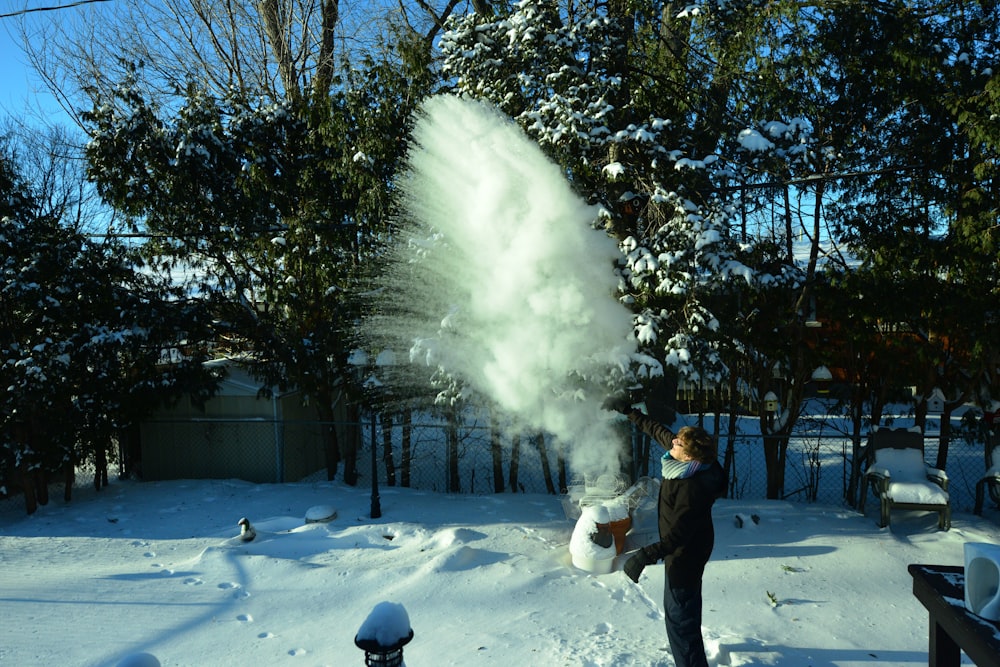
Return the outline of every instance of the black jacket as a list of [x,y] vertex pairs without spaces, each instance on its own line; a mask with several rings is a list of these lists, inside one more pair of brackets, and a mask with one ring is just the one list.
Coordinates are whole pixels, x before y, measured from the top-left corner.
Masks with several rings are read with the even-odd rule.
[[[711,510],[715,500],[724,494],[726,486],[725,472],[716,460],[687,479],[663,479],[660,488],[658,506],[659,541],[642,548],[650,562],[664,559],[670,586],[677,587],[693,585],[700,581],[714,546],[714,531]],[[628,417],[635,424],[669,450],[674,434],[654,420],[640,413],[634,413]]]

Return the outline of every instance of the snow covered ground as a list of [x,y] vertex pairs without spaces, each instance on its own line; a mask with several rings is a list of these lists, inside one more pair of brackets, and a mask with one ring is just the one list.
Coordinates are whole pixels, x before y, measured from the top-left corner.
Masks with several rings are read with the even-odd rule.
[[[403,653],[408,666],[493,665],[617,667],[673,664],[666,646],[662,610],[663,567],[648,568],[637,586],[623,576],[620,556],[612,573],[596,576],[573,567],[568,547],[575,522],[566,517],[559,497],[547,495],[445,495],[398,488],[381,489],[381,519],[369,520],[370,491],[333,482],[263,485],[234,481],[114,482],[100,494],[86,488],[68,505],[57,499],[27,518],[16,501],[0,504],[0,665],[138,665],[144,652],[163,665],[363,665],[364,655],[352,641],[371,611],[385,601],[405,608],[415,636]],[[957,512],[951,532],[936,531],[934,514],[895,512],[891,528],[876,527],[877,504],[870,502],[867,517],[841,507],[780,502],[721,500],[716,507],[717,547],[706,574],[704,632],[711,664],[796,666],[927,665],[927,613],[911,593],[910,563],[963,564],[964,542],[1000,542],[1000,512],[990,509],[983,518]],[[653,539],[651,516],[640,506],[629,542],[632,547]],[[237,521],[246,515],[259,533],[254,542],[240,542]],[[330,523],[305,523],[305,517],[323,505],[337,509]]]

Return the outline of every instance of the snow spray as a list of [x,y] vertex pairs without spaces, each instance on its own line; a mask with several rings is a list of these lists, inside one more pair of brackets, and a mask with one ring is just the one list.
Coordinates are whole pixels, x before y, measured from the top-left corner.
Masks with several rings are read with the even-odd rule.
[[387,271],[383,293],[389,301],[377,326],[408,351],[412,362],[434,369],[439,368],[494,403],[520,433],[545,432],[555,437],[575,474],[617,473],[622,436],[611,415],[599,407],[626,368],[634,346],[630,313],[615,297],[617,281],[613,268],[620,255],[616,242],[595,225],[599,209],[582,201],[572,190],[562,171],[509,119],[482,102],[442,94],[427,100],[414,127],[406,171],[401,182],[400,243]]

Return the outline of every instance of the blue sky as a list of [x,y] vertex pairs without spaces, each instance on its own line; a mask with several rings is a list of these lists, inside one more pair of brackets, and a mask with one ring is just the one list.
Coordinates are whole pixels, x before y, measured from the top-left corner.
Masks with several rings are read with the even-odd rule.
[[[37,117],[39,108],[45,109],[48,114],[65,114],[47,90],[34,71],[21,47],[21,38],[19,33],[22,17],[4,16],[29,8],[60,6],[59,0],[0,0],[0,30],[0,117],[10,115],[24,118],[32,125],[31,113]],[[27,14],[28,19],[41,16],[42,13]]]
[[[18,44],[15,19],[5,18],[0,20],[0,64],[0,106],[9,113],[15,113],[24,109],[26,100],[29,95],[34,95],[34,77],[30,67],[26,63],[26,58]],[[16,0],[0,0],[0,14],[10,13]]]

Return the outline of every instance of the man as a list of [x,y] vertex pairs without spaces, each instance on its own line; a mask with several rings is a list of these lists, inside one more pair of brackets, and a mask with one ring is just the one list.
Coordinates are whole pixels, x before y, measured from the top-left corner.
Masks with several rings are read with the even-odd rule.
[[658,504],[659,541],[644,547],[629,558],[624,567],[625,574],[637,584],[644,568],[663,559],[665,564],[664,606],[666,630],[672,653],[677,667],[708,667],[701,630],[702,612],[702,576],[714,545],[714,532],[711,509],[716,499],[724,494],[726,486],[725,474],[717,459],[717,452],[713,439],[703,428],[683,426],[676,435],[664,426],[633,408],[624,411],[628,419],[668,450],[662,461],[663,479],[661,483]]

